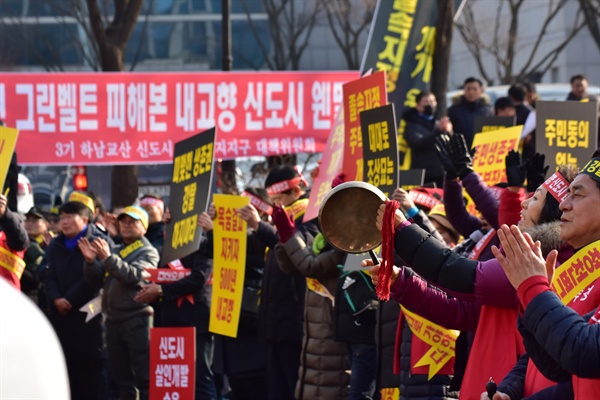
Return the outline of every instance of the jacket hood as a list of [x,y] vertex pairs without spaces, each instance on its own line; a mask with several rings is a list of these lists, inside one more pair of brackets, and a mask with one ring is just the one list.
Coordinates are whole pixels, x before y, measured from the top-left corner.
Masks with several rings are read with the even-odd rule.
[[549,223],[540,224],[530,228],[523,230],[523,232],[527,232],[532,238],[534,242],[539,240],[541,243],[542,254],[545,256],[553,249],[558,249],[560,254],[564,248],[570,247],[567,243],[561,240],[560,235],[560,221],[547,222]]

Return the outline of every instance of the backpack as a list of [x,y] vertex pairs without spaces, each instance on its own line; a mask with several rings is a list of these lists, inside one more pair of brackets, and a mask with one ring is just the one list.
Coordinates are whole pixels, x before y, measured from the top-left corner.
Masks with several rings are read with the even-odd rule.
[[367,271],[354,270],[342,273],[339,279],[335,296],[334,319],[334,332],[335,340],[348,342],[368,344],[375,344],[375,339],[374,331],[376,323],[376,315],[379,303],[376,295],[375,290]]

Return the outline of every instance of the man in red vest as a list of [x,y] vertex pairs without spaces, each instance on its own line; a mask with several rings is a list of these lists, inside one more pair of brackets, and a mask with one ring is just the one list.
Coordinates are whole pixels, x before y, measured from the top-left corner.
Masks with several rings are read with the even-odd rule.
[[0,194],[0,275],[4,278],[12,285],[19,290],[21,289],[20,280],[21,276],[25,267],[25,263],[23,257],[25,250],[29,246],[29,241],[27,233],[21,220],[18,215],[10,210],[7,206],[8,201],[5,195]]

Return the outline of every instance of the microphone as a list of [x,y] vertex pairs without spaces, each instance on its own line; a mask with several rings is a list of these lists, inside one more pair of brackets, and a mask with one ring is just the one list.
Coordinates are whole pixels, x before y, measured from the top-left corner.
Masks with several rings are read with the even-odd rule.
[[472,232],[467,239],[466,239],[461,243],[455,247],[454,246],[453,252],[462,255],[469,254],[476,245],[484,236],[486,232],[479,229]]

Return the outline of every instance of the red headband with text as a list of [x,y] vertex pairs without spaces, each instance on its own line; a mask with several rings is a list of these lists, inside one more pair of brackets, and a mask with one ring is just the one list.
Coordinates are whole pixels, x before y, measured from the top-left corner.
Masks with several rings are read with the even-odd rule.
[[303,179],[302,177],[297,177],[292,179],[278,182],[274,184],[267,188],[268,195],[271,195],[284,192],[298,186]]
[[568,195],[569,182],[557,171],[541,185],[548,190],[548,191],[559,203],[563,201]]
[[251,204],[260,211],[261,211],[271,216],[273,209],[270,205],[265,202],[260,198],[246,191],[245,191],[240,195],[245,196],[250,198],[250,204]]
[[163,211],[164,211],[164,204],[163,200],[151,197],[145,197],[140,200],[140,206],[155,206],[159,208]]

